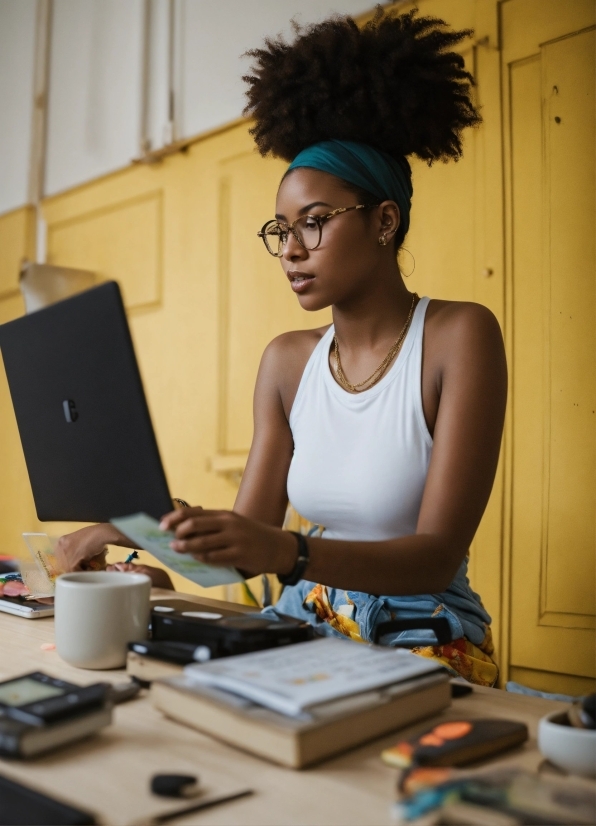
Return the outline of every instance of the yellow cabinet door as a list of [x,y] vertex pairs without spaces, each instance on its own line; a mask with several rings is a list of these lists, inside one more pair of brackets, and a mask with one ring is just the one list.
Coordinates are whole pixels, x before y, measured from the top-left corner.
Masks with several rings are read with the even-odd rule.
[[510,367],[513,376],[510,437],[511,527],[510,678],[540,689],[579,693],[590,689],[596,676],[595,662],[596,366],[595,198],[595,7],[591,0],[562,4],[553,0],[510,0],[502,5],[503,69],[506,165]]

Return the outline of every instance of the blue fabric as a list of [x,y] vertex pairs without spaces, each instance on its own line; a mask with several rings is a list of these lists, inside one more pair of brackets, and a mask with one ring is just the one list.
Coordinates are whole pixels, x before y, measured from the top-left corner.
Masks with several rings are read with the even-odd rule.
[[[487,627],[491,621],[478,596],[471,588],[467,575],[467,560],[465,558],[449,588],[443,593],[406,596],[378,596],[328,587],[327,591],[331,605],[335,611],[347,604],[346,595],[354,606],[353,618],[359,625],[360,634],[365,641],[371,642],[374,638],[377,625],[392,619],[427,618],[432,616],[443,617],[448,620],[453,640],[464,636],[475,645],[480,645],[484,639]],[[297,585],[285,588],[277,605],[264,609],[264,615],[275,617],[277,611],[311,623],[320,635],[344,637],[341,633],[319,618],[311,607],[304,605],[304,600],[316,583],[301,580]],[[436,645],[436,637],[431,630],[420,629],[393,633],[382,637],[380,643],[386,645],[397,645],[410,647]]]
[[297,155],[290,165],[288,171],[302,167],[314,168],[329,173],[370,192],[381,201],[394,200],[399,207],[404,236],[409,229],[411,201],[413,191],[410,167],[406,158],[395,159],[386,153],[366,144],[351,141],[331,140],[315,144],[305,149]]
[[573,703],[579,700],[583,699],[583,695],[578,696],[574,696],[557,693],[550,693],[532,689],[521,684],[512,681],[506,682],[505,690],[512,693],[516,693],[536,697],[544,698],[544,699],[564,702]]

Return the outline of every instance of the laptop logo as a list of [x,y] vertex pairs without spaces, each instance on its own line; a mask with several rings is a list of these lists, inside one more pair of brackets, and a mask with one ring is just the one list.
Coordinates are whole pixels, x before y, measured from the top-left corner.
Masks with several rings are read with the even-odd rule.
[[63,401],[63,409],[65,418],[67,423],[73,423],[77,421],[79,414],[76,408],[76,403],[72,400],[68,399]]

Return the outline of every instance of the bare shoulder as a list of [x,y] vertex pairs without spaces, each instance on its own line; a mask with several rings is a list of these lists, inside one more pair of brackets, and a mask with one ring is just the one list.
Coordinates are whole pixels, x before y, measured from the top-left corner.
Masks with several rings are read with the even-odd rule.
[[493,313],[485,306],[471,302],[432,300],[428,307],[424,326],[422,383],[424,412],[429,430],[433,434],[440,406],[444,405],[447,396],[451,399],[466,399],[467,409],[471,412],[480,397],[490,401],[496,409],[504,409],[507,392],[507,369],[503,339],[499,324]]
[[287,356],[302,357],[306,355],[307,361],[316,346],[329,328],[329,325],[324,327],[307,330],[290,331],[279,335],[270,342],[264,353],[273,355],[274,358]]
[[483,305],[474,302],[456,301],[449,301],[433,299],[429,303],[426,315],[427,326],[431,325],[438,330],[452,330],[456,328],[483,327],[500,329],[496,318],[490,309]]
[[288,417],[305,367],[315,348],[329,328],[328,326],[313,329],[287,332],[278,336],[269,343],[264,351],[260,366],[258,382],[277,389],[281,397],[284,409]]
[[503,352],[503,341],[500,326],[497,319],[490,309],[483,305],[472,302],[466,302],[435,300],[431,300],[427,310],[425,328],[425,336],[428,340],[429,349],[437,350],[447,347],[452,350],[461,346],[465,347],[473,345],[495,348]]
[[471,302],[432,300],[427,309],[424,331],[423,385],[425,414],[431,427],[438,408],[438,401],[447,385],[458,388],[468,385],[480,387],[485,377],[492,376],[493,389],[506,395],[507,379],[507,369],[505,351],[501,328],[495,315],[485,306]]

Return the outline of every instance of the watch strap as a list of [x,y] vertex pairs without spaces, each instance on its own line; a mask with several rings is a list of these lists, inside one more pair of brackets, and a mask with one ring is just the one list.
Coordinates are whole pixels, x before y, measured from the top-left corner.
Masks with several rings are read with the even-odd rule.
[[296,538],[298,545],[298,556],[295,565],[291,572],[285,575],[277,574],[278,581],[284,586],[297,584],[299,580],[303,578],[303,575],[307,567],[309,560],[309,549],[306,537],[300,533],[294,531],[290,531]]

